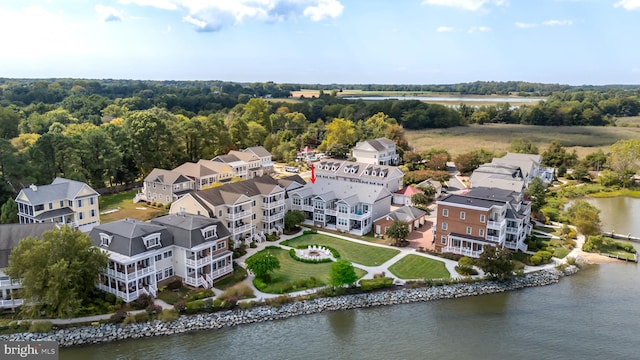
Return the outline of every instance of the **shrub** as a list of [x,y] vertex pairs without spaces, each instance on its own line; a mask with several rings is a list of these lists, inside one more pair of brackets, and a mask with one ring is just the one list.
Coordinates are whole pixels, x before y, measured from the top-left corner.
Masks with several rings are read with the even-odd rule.
[[249,309],[256,303],[252,302],[242,302],[238,303],[239,308],[244,310]]
[[257,248],[257,245],[255,241],[252,241],[249,246],[251,248]]
[[569,257],[565,259],[567,260],[566,261],[568,265],[575,265],[576,263],[576,258],[574,257]]
[[131,315],[127,316],[126,317],[122,323],[122,325],[123,327],[127,325],[132,323],[136,323],[136,319],[135,316]]
[[554,251],[554,249],[553,248],[548,248],[544,251],[537,251],[534,256],[536,256],[540,257],[543,263],[547,263],[551,261],[551,259],[553,256],[552,252],[548,251],[549,250]]
[[537,255],[534,255],[530,257],[530,262],[535,266],[540,265],[542,263],[542,259],[541,257]]
[[265,302],[266,304],[274,307],[278,307],[288,303],[292,301],[293,299],[286,295],[282,295],[277,297],[273,298],[266,299]]
[[279,236],[276,234],[266,234],[266,240],[270,242],[275,242],[275,241],[279,240]]
[[375,289],[392,287],[393,283],[393,278],[383,277],[382,278],[372,279],[360,280],[360,286],[363,291],[370,291]]
[[194,314],[203,310],[204,306],[204,302],[201,300],[194,300],[196,301],[191,301],[186,303],[186,312],[189,314]]
[[461,275],[465,275],[468,276],[473,275],[477,275],[478,273],[478,271],[472,267],[470,266],[463,266],[459,265],[455,267],[456,272]]
[[137,313],[134,315],[136,322],[140,323],[142,322],[146,322],[150,320],[150,315],[145,311],[146,312],[141,312]]
[[213,304],[213,300],[211,298],[207,298],[209,299],[203,300],[203,310],[206,312],[213,312],[215,309]]
[[250,297],[254,295],[252,288],[246,284],[242,283],[238,283],[224,291],[218,298],[224,300],[228,299],[232,297],[236,299],[242,299]]
[[117,323],[121,323],[127,316],[127,312],[121,309],[117,310],[116,311],[116,312],[110,316],[109,321],[109,322],[114,324]]
[[162,307],[158,305],[150,305],[145,309],[150,318],[154,318],[154,317],[162,312]]
[[212,297],[215,295],[212,289],[202,289],[204,290],[200,290],[193,293],[188,296],[187,301],[191,301],[200,300],[208,297]]
[[164,309],[160,314],[159,319],[164,322],[171,322],[175,321],[179,318],[179,314],[176,310],[172,309]]
[[179,301],[174,304],[174,308],[177,312],[181,313],[185,311],[186,309],[186,302],[184,301]]
[[115,304],[117,299],[115,295],[111,293],[106,293],[105,297],[105,301],[110,304]]
[[464,256],[458,260],[458,264],[459,266],[468,267],[472,267],[473,265],[473,261],[471,258]]
[[32,333],[45,333],[51,331],[52,327],[52,322],[50,321],[34,321],[29,327],[28,331]]
[[309,230],[305,230],[304,229],[303,234],[307,235],[305,234],[317,234],[317,230],[313,229],[307,229]]
[[135,301],[132,306],[136,309],[145,309],[149,306],[154,304],[153,299],[150,295],[146,294],[141,294]]

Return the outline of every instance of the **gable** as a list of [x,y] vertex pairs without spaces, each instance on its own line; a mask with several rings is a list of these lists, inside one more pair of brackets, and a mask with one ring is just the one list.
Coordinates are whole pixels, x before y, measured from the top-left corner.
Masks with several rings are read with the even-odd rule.
[[16,200],[19,200],[25,202],[29,202],[29,200],[23,191],[20,191],[20,192],[16,198]]
[[96,193],[94,190],[87,185],[84,185],[80,191],[76,195],[76,197],[80,197],[85,196],[95,195]]

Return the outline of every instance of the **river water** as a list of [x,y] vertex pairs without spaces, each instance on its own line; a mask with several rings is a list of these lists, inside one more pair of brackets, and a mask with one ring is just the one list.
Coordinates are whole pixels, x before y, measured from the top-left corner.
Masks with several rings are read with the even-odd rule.
[[[640,270],[636,263],[621,263],[588,266],[576,275],[562,279],[558,284],[493,295],[309,315],[282,320],[168,337],[133,340],[61,350],[60,359],[80,360],[97,359],[280,359],[486,359],[546,359],[640,359]],[[632,216],[637,213],[640,199],[596,199],[604,221],[622,231],[640,233]],[[609,221],[621,220],[620,226]]]
[[413,100],[439,102],[476,102],[481,103],[485,102],[496,103],[504,103],[508,102],[521,103],[537,103],[546,99],[540,98],[514,97],[492,97],[488,96],[484,97],[457,97],[453,96],[449,97],[441,96],[367,96],[357,97],[344,97],[344,99],[351,100],[377,101],[384,100]]
[[623,234],[630,234],[634,236],[640,236],[640,198],[624,197],[612,197],[608,198],[589,198],[586,200],[601,210],[600,216],[602,224],[602,230],[606,232],[614,231],[614,233]]

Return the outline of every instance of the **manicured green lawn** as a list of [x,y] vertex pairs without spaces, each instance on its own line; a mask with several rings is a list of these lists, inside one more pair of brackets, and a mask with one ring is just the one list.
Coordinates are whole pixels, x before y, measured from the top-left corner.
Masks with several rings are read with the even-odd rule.
[[[270,248],[263,250],[277,257],[281,267],[270,274],[271,279],[266,288],[260,291],[268,293],[282,293],[281,289],[288,283],[309,279],[312,277],[318,280],[320,286],[328,283],[330,270],[332,263],[325,263],[315,264],[303,263],[292,259],[288,250]],[[359,278],[367,273],[363,270],[356,268],[355,271]],[[297,291],[302,289],[293,289],[290,291]]]
[[366,266],[377,266],[382,264],[387,261],[400,252],[399,250],[365,245],[321,234],[306,234],[283,242],[280,244],[295,247],[302,245],[310,245],[314,244],[327,246],[337,250],[340,254],[341,258],[359,264]]
[[[135,190],[125,192],[102,196],[99,199],[99,205],[101,213],[100,218],[101,222],[105,223],[127,218],[131,218],[143,221],[146,221],[169,213],[167,209],[149,206],[142,202],[135,204],[134,205],[133,200],[137,191]],[[103,212],[116,209],[117,211],[104,214]]]
[[225,277],[225,278],[214,282],[214,287],[218,289],[224,290],[232,286],[241,281],[247,277],[247,272],[243,267],[237,266],[234,262],[234,269],[233,273],[229,276]]
[[389,271],[399,278],[404,279],[431,279],[450,278],[450,274],[446,268],[443,262],[417,255],[411,254],[406,256],[396,263],[389,267]]

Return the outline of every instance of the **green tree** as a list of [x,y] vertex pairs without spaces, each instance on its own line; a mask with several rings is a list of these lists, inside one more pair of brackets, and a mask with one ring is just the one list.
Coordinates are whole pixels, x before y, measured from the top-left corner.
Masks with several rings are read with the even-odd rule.
[[331,286],[336,287],[340,287],[346,285],[351,285],[355,283],[358,278],[352,263],[346,260],[342,259],[335,262],[331,265],[329,282]]
[[571,175],[575,180],[582,181],[589,180],[589,174],[588,169],[582,164],[580,163],[575,166]]
[[596,235],[600,234],[600,218],[599,216],[600,210],[585,200],[575,200],[567,210],[567,216],[570,220],[571,224],[575,226],[579,232],[585,235]]
[[105,269],[108,261],[107,254],[94,247],[88,235],[66,226],[59,229],[54,229],[43,233],[42,240],[35,238],[27,238],[21,241],[12,251],[9,258],[9,265],[5,272],[11,278],[20,280],[23,287],[19,291],[26,304],[22,309],[22,314],[29,318],[37,318],[43,310],[46,315],[54,317],[71,317],[77,314],[83,305],[87,304],[98,278],[98,274]]
[[525,194],[528,196],[531,201],[531,208],[533,212],[537,213],[546,203],[546,187],[541,179],[536,177],[529,182],[528,186],[525,190]]
[[232,144],[234,145],[236,149],[246,148],[252,146],[249,142],[248,138],[249,128],[246,120],[240,117],[235,117],[231,122],[229,126],[229,132],[231,139]]
[[[411,196],[411,201],[414,206],[426,207],[429,204],[431,197],[425,193],[417,193]],[[435,194],[435,189],[434,192]]]
[[484,246],[483,251],[480,255],[476,263],[486,274],[501,281],[507,280],[513,275],[514,265],[512,260],[511,253],[507,248],[497,248],[493,246]]
[[269,279],[269,273],[275,270],[280,268],[280,264],[278,259],[270,253],[266,251],[261,251],[250,257],[246,261],[247,269],[254,273],[256,277],[266,281]]
[[18,206],[16,202],[15,202],[13,198],[9,197],[5,203],[0,207],[0,223],[5,224],[18,223],[19,220],[18,215]]
[[305,220],[305,215],[303,211],[297,210],[291,210],[286,213],[284,217],[284,226],[287,231],[294,231],[298,226],[301,223]]
[[130,147],[127,151],[134,155],[135,162],[142,174],[148,174],[154,167],[170,167],[169,160],[169,148],[168,144],[170,135],[166,118],[174,116],[161,109],[154,108],[150,110],[134,111],[130,112],[124,122],[124,128],[130,138]]
[[611,169],[621,177],[624,186],[627,186],[633,183],[633,175],[635,175],[640,167],[640,139],[630,139],[628,140],[622,140],[618,141],[611,146],[611,152],[608,164]]
[[21,120],[21,115],[13,109],[8,107],[4,107],[0,106],[0,138],[5,139],[10,139],[14,137],[18,136],[19,132],[18,130],[18,126]]
[[394,240],[394,246],[406,246],[408,242],[407,243],[406,239],[409,233],[409,225],[406,221],[398,220],[394,220],[387,230],[386,233],[387,236]]
[[319,147],[320,150],[327,152],[337,157],[346,157],[350,147],[354,144],[356,140],[355,125],[352,121],[341,118],[334,118],[330,123],[325,126],[326,131],[325,138]]
[[269,110],[269,104],[264,99],[260,98],[252,98],[243,106],[242,113],[242,118],[246,123],[255,122],[263,126],[266,131],[269,132],[271,131],[271,126]]
[[509,151],[514,153],[533,154],[538,154],[538,147],[529,140],[518,139],[511,142]]
[[564,165],[566,167],[572,167],[577,160],[577,156],[575,152],[571,153],[567,153],[566,149],[562,146],[560,142],[554,140],[550,144],[548,148],[542,153],[542,164],[546,166],[555,167],[559,167]]

